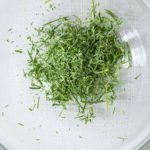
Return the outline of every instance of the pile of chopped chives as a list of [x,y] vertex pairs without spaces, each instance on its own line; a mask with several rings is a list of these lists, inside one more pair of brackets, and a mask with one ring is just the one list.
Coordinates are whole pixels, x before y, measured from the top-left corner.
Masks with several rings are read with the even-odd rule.
[[40,89],[46,94],[46,99],[52,101],[53,105],[60,105],[66,108],[70,103],[74,103],[78,109],[77,116],[82,120],[86,122],[91,121],[94,116],[94,109],[93,105],[103,103],[101,102],[106,102],[107,110],[109,105],[113,103],[116,98],[116,93],[115,88],[120,84],[119,74],[122,64],[126,63],[130,63],[130,51],[129,47],[127,43],[121,41],[118,32],[123,21],[116,15],[112,11],[108,10],[103,14],[97,11],[96,6],[93,1],[90,16],[85,19],[84,20],[78,17],[61,17],[45,24],[41,27],[35,30],[38,32],[37,40],[34,40],[30,37],[28,37],[31,47],[28,52],[29,57],[28,62],[28,71],[27,75],[31,80],[31,89]]

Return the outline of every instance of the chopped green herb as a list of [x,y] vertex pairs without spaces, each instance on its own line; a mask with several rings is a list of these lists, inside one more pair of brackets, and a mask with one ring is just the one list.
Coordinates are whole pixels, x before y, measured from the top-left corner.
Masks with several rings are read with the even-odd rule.
[[12,30],[12,28],[8,29],[8,32],[11,32]]
[[67,118],[65,116],[61,116],[62,120],[63,119]]
[[117,137],[118,139],[123,140],[123,142],[129,138],[123,137]]
[[4,116],[4,112],[2,112],[1,116],[2,114],[2,118]]
[[24,77],[27,77],[27,73],[23,70],[23,73]]
[[84,138],[81,136],[79,136],[79,138]]
[[31,85],[30,89],[41,89],[45,93],[46,99],[52,101],[53,106],[61,106],[66,109],[68,104],[75,103],[78,109],[77,117],[81,120],[85,121],[86,123],[90,121],[95,117],[94,112],[93,105],[105,102],[107,111],[108,111],[109,107],[116,99],[116,92],[115,90],[117,86],[121,86],[120,83],[119,75],[122,64],[124,64],[124,58],[127,58],[129,65],[131,59],[130,50],[128,43],[121,41],[118,33],[123,20],[120,18],[110,10],[106,10],[105,12],[97,12],[97,5],[92,0],[92,6],[90,15],[84,21],[77,16],[71,19],[71,17],[60,17],[43,25],[39,28],[34,30],[38,33],[37,40],[33,40],[31,36],[27,38],[30,43],[31,47],[28,51],[28,71],[27,75],[31,80]]
[[21,123],[18,123],[19,126],[25,126]]
[[64,110],[63,108],[59,114],[59,117],[62,117],[62,115],[64,111]]
[[29,111],[33,111],[33,109],[31,108],[29,108]]
[[124,92],[126,91],[125,87],[124,90],[123,88]]
[[16,49],[18,50],[16,50],[14,51],[18,53],[22,53],[24,52],[20,49]]
[[40,89],[40,87],[28,87],[31,89],[36,89],[34,90],[39,89]]
[[7,40],[5,41],[9,43],[11,41],[9,39],[5,39]]
[[53,2],[52,0],[45,0],[45,3],[48,4],[50,9],[53,10],[56,8],[56,7]]
[[53,0],[45,0],[45,3],[49,3]]
[[32,26],[34,23],[35,22],[31,22],[30,25]]
[[141,77],[142,74],[137,75],[134,79],[136,80],[140,77]]
[[29,108],[30,111],[34,111],[34,110],[36,106],[36,103],[35,105],[34,103],[33,108]]
[[33,108],[29,108],[29,111],[34,111],[35,107],[38,109],[39,109],[40,101],[40,97],[38,97],[35,101],[34,106],[33,104]]
[[39,109],[40,99],[40,97],[38,97],[37,102],[37,109]]
[[6,106],[5,104],[5,108],[9,107],[8,103]]
[[114,106],[113,113],[114,115],[116,108]]
[[36,106],[36,104],[34,104],[32,110],[34,110]]

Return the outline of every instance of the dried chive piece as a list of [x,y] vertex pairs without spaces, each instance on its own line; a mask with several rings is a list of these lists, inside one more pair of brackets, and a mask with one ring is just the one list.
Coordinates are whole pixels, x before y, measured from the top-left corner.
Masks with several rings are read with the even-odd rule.
[[79,135],[79,139],[80,137],[82,140],[83,137]]
[[8,32],[11,32],[12,30],[12,28],[8,29]]
[[114,114],[115,114],[116,108],[114,106],[113,113]]
[[21,123],[18,123],[19,126],[25,126]]
[[140,74],[138,75],[134,78],[136,80],[140,78],[142,74]]
[[37,100],[37,109],[39,109],[40,101],[40,97],[38,97]]
[[37,97],[37,99],[35,99],[34,104],[32,108],[28,108],[29,111],[34,111],[35,108],[39,109],[40,103],[40,97]]
[[27,109],[30,111],[33,111],[33,109],[31,108]]
[[33,89],[36,90],[42,88],[40,87],[28,87],[33,90]]
[[4,112],[1,113],[2,117],[4,116]]
[[6,42],[9,43],[11,41],[8,39],[6,39]]
[[56,129],[56,134],[60,134],[59,133]]
[[29,108],[29,111],[34,111],[34,110],[36,106],[36,103],[35,105],[34,103],[33,108]]
[[28,50],[29,59],[28,60],[28,71],[27,75],[31,80],[32,84],[31,89],[41,89],[46,94],[46,99],[52,101],[54,107],[60,105],[66,109],[69,103],[74,102],[78,109],[78,113],[77,117],[86,122],[92,121],[92,118],[94,118],[94,110],[93,105],[99,103],[106,102],[107,111],[110,104],[112,104],[116,98],[116,92],[115,90],[116,86],[120,86],[119,74],[122,64],[124,64],[124,58],[127,58],[129,65],[131,57],[128,43],[122,42],[118,34],[122,21],[119,17],[110,10],[106,10],[107,15],[103,15],[101,12],[97,12],[96,5],[93,0],[92,0],[92,4],[91,15],[86,19],[82,21],[79,17],[75,17],[71,19],[68,17],[61,17],[45,24],[40,28],[36,29],[38,36],[36,41],[31,38],[33,37],[27,37],[31,45],[31,49]]
[[8,104],[4,106],[5,108],[9,107],[9,104]]
[[18,53],[22,53],[24,52],[20,49],[16,49],[18,50],[16,50],[14,51]]
[[123,142],[129,138],[123,137],[116,137],[119,139],[123,141]]
[[45,4],[48,4],[50,9],[53,10],[57,7],[55,6],[52,0],[45,0]]

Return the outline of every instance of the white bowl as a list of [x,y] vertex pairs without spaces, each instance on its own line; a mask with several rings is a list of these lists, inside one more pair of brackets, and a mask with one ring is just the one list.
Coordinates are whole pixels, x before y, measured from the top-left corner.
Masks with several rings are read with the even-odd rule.
[[[24,78],[22,70],[26,68],[27,58],[26,50],[29,47],[25,37],[35,32],[34,31],[34,27],[39,26],[45,22],[53,19],[61,15],[78,15],[82,17],[86,16],[91,4],[91,0],[56,0],[57,9],[53,11],[47,11],[48,5],[44,3],[44,0],[1,0],[0,3],[0,82],[0,140],[1,144],[9,150],[78,150],[136,150],[138,149],[149,140],[150,134],[150,28],[150,2],[147,0],[109,0],[101,1],[100,9],[111,9],[124,19],[124,25],[120,31],[122,39],[129,42],[131,48],[133,68],[129,70],[125,67],[122,70],[121,77],[126,83],[122,88],[118,89],[118,98],[113,106],[110,105],[109,112],[106,112],[105,105],[101,104],[95,107],[96,113],[96,117],[93,122],[86,125],[73,117],[76,113],[75,110],[64,112],[63,116],[66,116],[66,118],[59,117],[59,113],[61,109],[52,107],[50,102],[46,101],[43,95],[41,98],[40,103],[40,108],[32,112],[27,110],[34,105],[34,99],[36,100],[35,92],[29,90],[30,81]],[[19,48],[24,49],[24,54],[18,54],[13,51]],[[141,78],[135,80],[134,78],[141,73]],[[114,114],[112,113],[115,106],[116,110]],[[25,125],[21,127],[18,123]],[[11,27],[13,31],[8,31]],[[124,88],[126,89],[124,93]]]

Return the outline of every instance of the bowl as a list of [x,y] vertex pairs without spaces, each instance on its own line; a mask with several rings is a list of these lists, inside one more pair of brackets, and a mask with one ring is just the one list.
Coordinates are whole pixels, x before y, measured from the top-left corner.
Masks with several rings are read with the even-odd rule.
[[[121,80],[124,81],[124,85],[118,88],[117,89],[117,99],[107,112],[104,104],[100,104],[95,106],[96,117],[92,123],[85,124],[77,119],[75,119],[76,110],[73,108],[63,112],[59,115],[62,109],[56,107],[52,107],[50,102],[45,100],[44,94],[41,94],[40,105],[39,109],[35,108],[35,110],[31,112],[30,110],[37,101],[37,91],[29,90],[30,82],[31,81],[23,77],[23,70],[26,70],[27,64],[27,50],[29,47],[26,37],[35,33],[34,28],[40,26],[47,21],[52,20],[60,16],[68,16],[76,15],[84,18],[88,15],[91,4],[91,0],[55,0],[54,2],[57,9],[51,10],[48,3],[43,0],[11,0],[0,0],[0,17],[1,21],[0,26],[0,85],[0,141],[2,149],[15,150],[51,150],[49,149],[58,150],[128,150],[136,150],[143,149],[150,139],[150,58],[150,18],[150,0],[115,0],[95,1],[100,3],[99,9],[102,11],[106,9],[110,9],[123,18],[124,23],[120,30],[120,36],[122,40],[128,42],[131,50],[132,60],[132,68],[127,68],[127,66],[123,66],[120,73]],[[16,49],[23,49],[23,54],[14,53]]]

